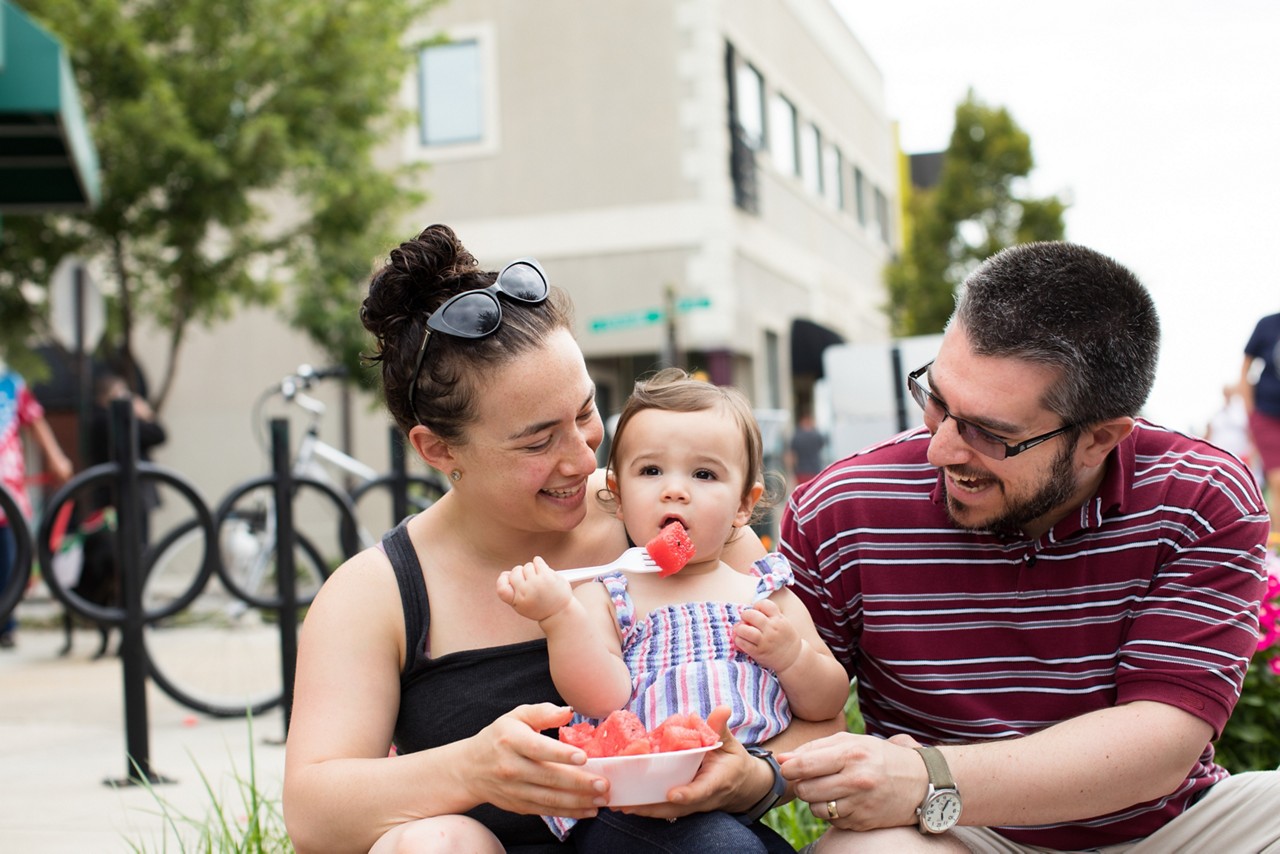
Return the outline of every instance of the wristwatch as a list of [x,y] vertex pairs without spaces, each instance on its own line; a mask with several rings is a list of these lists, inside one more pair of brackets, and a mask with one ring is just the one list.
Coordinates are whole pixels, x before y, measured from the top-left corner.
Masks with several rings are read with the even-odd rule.
[[937,834],[945,832],[955,826],[960,816],[962,807],[960,795],[942,753],[935,747],[916,747],[926,766],[929,781],[926,795],[916,811],[920,832],[927,834]]
[[773,774],[773,782],[770,790],[754,805],[745,813],[735,815],[738,821],[745,825],[752,825],[775,806],[782,797],[786,789],[786,780],[783,778],[779,764],[771,751],[757,745],[748,745],[745,749],[751,755],[765,760],[771,767]]

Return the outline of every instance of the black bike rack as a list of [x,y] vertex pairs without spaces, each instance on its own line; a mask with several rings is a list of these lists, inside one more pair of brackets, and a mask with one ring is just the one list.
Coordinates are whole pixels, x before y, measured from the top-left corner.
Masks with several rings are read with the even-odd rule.
[[[138,460],[137,424],[131,401],[118,400],[111,403],[110,416],[114,462],[92,467],[69,480],[50,497],[36,541],[42,567],[53,566],[49,544],[58,510],[76,494],[94,485],[115,485],[118,529],[114,542],[121,579],[121,606],[111,607],[89,602],[61,585],[54,572],[44,574],[50,592],[70,610],[94,622],[120,628],[126,732],[126,778],[107,781],[110,785],[171,782],[152,768],[149,751],[149,729],[146,686],[149,665],[143,635],[145,625],[185,608],[203,588],[211,572],[212,516],[196,489],[177,473]],[[165,608],[148,613],[143,607],[142,592],[145,576],[141,532],[142,508],[139,490],[139,476],[170,484],[191,502],[198,524],[206,531],[206,551],[193,589]]]
[[[8,616],[21,601],[36,559],[42,567],[51,567],[53,555],[49,545],[58,511],[76,496],[97,487],[114,487],[118,498],[115,561],[121,572],[121,605],[107,606],[88,601],[63,585],[51,571],[43,574],[51,595],[72,612],[94,624],[120,628],[126,739],[126,777],[105,782],[112,785],[173,782],[152,769],[149,748],[149,718],[145,693],[148,677],[180,705],[217,717],[236,717],[263,712],[283,703],[286,737],[290,718],[297,649],[297,611],[312,600],[298,597],[295,582],[294,546],[316,551],[294,527],[293,504],[301,488],[319,490],[337,505],[343,526],[355,530],[354,501],[374,487],[389,487],[392,493],[394,525],[408,512],[407,485],[423,485],[439,496],[445,492],[434,479],[405,474],[402,439],[392,430],[392,472],[366,484],[351,497],[318,480],[291,475],[287,419],[276,419],[271,422],[273,472],[238,485],[213,512],[193,485],[178,472],[138,459],[137,422],[130,400],[113,401],[110,408],[113,461],[78,473],[49,496],[35,540],[13,496],[0,486],[0,503],[15,538],[15,555],[9,581],[0,592],[0,618]],[[283,689],[280,697],[252,707],[219,708],[186,694],[158,671],[145,647],[145,627],[180,613],[196,601],[215,573],[231,593],[252,607],[276,611],[279,618]],[[278,590],[271,599],[243,589],[223,564],[217,544],[219,532],[237,498],[246,491],[268,485],[275,489]],[[156,560],[167,548],[196,528],[203,532],[204,552],[191,586],[161,607],[145,608],[142,588]],[[143,511],[138,484],[145,479],[172,487],[191,504],[194,516],[174,526],[147,549],[141,541]],[[349,558],[355,549],[343,542],[343,550]]]

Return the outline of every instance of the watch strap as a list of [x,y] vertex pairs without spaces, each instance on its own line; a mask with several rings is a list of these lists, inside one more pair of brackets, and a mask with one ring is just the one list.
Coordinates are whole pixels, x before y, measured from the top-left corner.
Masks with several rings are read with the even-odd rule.
[[954,783],[947,764],[941,752],[935,747],[928,746],[914,748],[921,756],[925,764],[930,784],[936,789],[955,788]]
[[737,820],[745,825],[752,825],[761,818],[781,800],[786,790],[786,781],[781,772],[779,764],[770,750],[754,745],[746,746],[746,751],[751,755],[764,760],[770,765],[773,775],[773,781],[770,790],[755,804],[747,812],[736,815]]

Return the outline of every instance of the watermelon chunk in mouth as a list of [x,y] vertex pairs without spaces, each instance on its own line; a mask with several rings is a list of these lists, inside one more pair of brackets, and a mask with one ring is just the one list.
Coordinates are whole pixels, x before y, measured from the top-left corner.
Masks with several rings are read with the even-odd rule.
[[645,547],[649,554],[660,568],[659,577],[667,577],[680,571],[695,554],[695,548],[682,523],[674,519],[664,527]]

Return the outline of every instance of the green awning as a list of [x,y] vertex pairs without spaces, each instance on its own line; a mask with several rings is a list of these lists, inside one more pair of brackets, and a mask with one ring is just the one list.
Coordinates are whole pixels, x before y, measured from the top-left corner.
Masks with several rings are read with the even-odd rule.
[[85,211],[100,201],[99,164],[65,50],[57,39],[7,0],[0,0],[0,213],[31,214],[55,211]]

